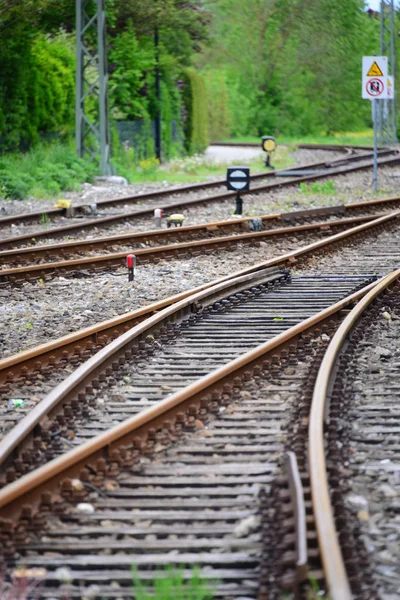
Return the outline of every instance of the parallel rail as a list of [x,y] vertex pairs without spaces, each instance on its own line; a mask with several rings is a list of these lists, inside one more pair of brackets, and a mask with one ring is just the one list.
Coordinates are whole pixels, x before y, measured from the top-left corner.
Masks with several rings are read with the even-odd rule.
[[235,276],[249,274],[268,267],[291,267],[303,258],[305,259],[315,253],[327,251],[332,247],[348,238],[394,222],[400,217],[400,210],[368,223],[331,236],[275,258],[258,264],[232,275],[218,279],[193,290],[176,295],[138,310],[102,322],[94,326],[86,328],[17,354],[0,360],[0,384],[3,386],[11,383],[22,374],[28,377],[30,373],[38,372],[50,362],[56,362],[60,356],[67,358],[75,354],[79,362],[86,353],[90,354],[139,322],[166,307],[191,295],[233,278]]
[[330,599],[335,600],[352,600],[353,596],[348,579],[346,568],[337,534],[330,497],[328,479],[326,469],[323,428],[329,413],[329,395],[332,389],[335,372],[335,365],[341,350],[355,325],[372,302],[377,298],[400,278],[400,269],[383,278],[374,286],[348,315],[338,329],[330,343],[320,367],[315,386],[310,417],[309,432],[309,468],[313,501],[313,506],[320,550],[322,558],[325,576],[329,591]]
[[[55,238],[67,236],[72,233],[95,228],[104,227],[128,220],[152,216],[155,206],[104,217],[76,222],[65,226],[50,228],[46,230],[42,229],[26,234],[0,239],[0,248],[7,249],[19,247],[25,243],[32,243],[32,240]],[[247,194],[258,194],[296,185],[302,182],[310,182],[334,175],[340,175],[355,171],[371,168],[371,164],[368,159],[362,164],[358,164],[358,157],[355,165],[334,167],[328,173],[324,172],[300,177],[290,178],[284,181],[258,186],[247,192],[243,192],[243,197]],[[180,210],[193,206],[215,202],[222,202],[235,199],[235,192],[225,192],[211,196],[163,204],[158,204],[157,208],[162,208],[164,216]],[[389,150],[390,154],[395,155],[379,159],[379,165],[395,166],[400,163],[400,154],[394,150]],[[7,222],[0,218],[0,226],[8,223],[23,222],[24,215],[16,215],[12,217],[6,217]],[[144,195],[137,197],[143,202]],[[173,193],[168,189],[168,195]]]
[[[288,237],[292,235],[310,235],[317,234],[330,235],[332,232],[349,228],[371,221],[378,216],[361,216],[351,218],[266,230],[258,232],[242,233],[226,236],[218,236],[184,242],[176,242],[166,245],[131,249],[135,254],[139,264],[150,261],[168,258],[175,256],[195,255],[205,252],[212,252],[239,244],[255,244],[261,241],[269,241],[273,242],[277,239]],[[127,254],[127,250],[98,255],[96,254],[74,259],[50,262],[41,262],[41,258],[47,250],[39,249],[28,249],[23,253],[16,254],[16,260],[24,265],[0,269],[0,282],[22,281],[26,278],[30,281],[52,275],[84,269],[94,270],[124,266]],[[138,239],[147,240],[152,237],[152,231],[148,237],[144,234],[138,234]],[[158,234],[158,238],[162,238],[162,234]]]
[[[101,208],[108,208],[133,203],[142,202],[156,198],[161,198],[176,194],[182,194],[224,186],[227,182],[223,179],[212,181],[179,186],[174,186],[170,188],[157,190],[140,194],[112,199],[108,199],[98,200],[97,205]],[[35,221],[40,221],[44,211],[31,211],[28,213],[21,213],[0,218],[0,225],[6,225],[10,223],[25,223]],[[337,159],[328,164],[327,161],[321,161],[305,165],[289,167],[291,171],[301,170],[306,168],[315,169],[333,165],[337,162],[341,162],[344,159]],[[49,219],[66,215],[66,209],[60,208],[53,208],[45,211]],[[266,178],[273,178],[276,172],[263,172],[251,175],[251,180],[255,181]],[[343,151],[347,158],[352,154],[352,150],[345,146],[335,148],[328,146],[328,150],[338,149]],[[381,149],[381,155],[385,155],[390,154],[391,150]],[[356,156],[361,160],[366,157],[364,153]],[[87,205],[83,204],[74,206],[78,210]],[[352,155],[352,160],[356,157]],[[372,150],[367,147],[366,150]]]
[[82,239],[38,246],[33,245],[0,251],[0,260],[4,263],[22,263],[26,261],[34,263],[43,258],[47,259],[61,254],[65,258],[70,258],[77,253],[107,249],[129,244],[156,244],[198,239],[206,237],[213,237],[222,233],[226,234],[242,233],[250,230],[254,219],[261,220],[262,227],[266,229],[280,227],[288,223],[298,223],[299,225],[332,216],[348,218],[377,210],[394,210],[400,206],[400,196],[391,196],[391,197],[320,208],[305,209],[282,213],[275,213],[253,217],[238,218],[168,229],[160,229],[114,235],[97,238]]
[[[0,490],[0,518],[7,520],[20,514],[21,506],[27,502],[38,505],[44,484],[48,488],[56,489],[62,479],[77,476],[82,468],[88,464],[96,465],[97,460],[112,456],[113,450],[130,443],[133,435],[142,435],[155,425],[160,417],[171,420],[187,406],[200,406],[200,400],[205,394],[209,394],[230,378],[241,375],[259,360],[279,349],[283,349],[297,340],[299,335],[312,330],[340,311],[357,301],[377,284],[372,283],[286,331],[179,391],[175,393],[110,430],[19,479]],[[154,326],[174,315],[175,320],[179,314],[186,314],[189,307],[201,302],[208,296],[220,297],[231,287],[245,284],[250,285],[263,276],[262,272],[255,275],[243,276],[227,283],[220,284],[207,291],[197,293],[171,307],[165,309],[120,337],[82,365],[47,396],[45,400],[0,442],[0,460],[2,464],[11,453],[26,436],[49,411],[53,407],[58,405],[77,389],[81,388],[89,375],[98,373],[99,367],[115,359],[135,338],[152,330]]]
[[[173,423],[192,419],[212,401],[218,403],[225,386],[260,373],[260,369],[268,369],[277,353],[292,352],[299,339],[328,323],[344,309],[359,301],[359,310],[353,311],[340,328],[342,334],[338,345],[334,338],[323,362],[315,387],[309,433],[310,472],[314,511],[327,586],[332,600],[347,600],[352,598],[342,563],[336,561],[334,545],[335,530],[330,532],[327,523],[326,501],[329,495],[324,494],[324,486],[321,482],[321,466],[323,459],[322,425],[324,410],[320,400],[321,390],[328,390],[333,364],[345,337],[361,314],[381,290],[385,289],[400,277],[400,270],[381,281],[365,287],[220,368],[108,431],[3,488],[0,492],[0,515],[3,538],[22,535],[25,523],[39,515],[44,498],[47,507],[52,506],[52,494],[56,508],[58,494],[74,490],[72,479],[85,476],[85,481],[99,488],[113,465],[115,475],[116,465],[124,463],[127,450],[134,448],[145,448],[154,445],[155,432],[163,431]],[[142,336],[161,323],[187,317],[195,312],[197,305],[217,302],[231,290],[257,285],[268,275],[264,270],[269,263],[265,263],[235,280],[226,281],[166,309],[122,336],[83,365],[45,400],[59,403],[66,399],[76,385],[78,390],[89,381],[85,378],[89,371],[98,375],[100,364],[109,364],[138,335]],[[302,525],[297,540],[297,572],[295,586],[304,582],[306,571],[306,545],[304,541],[304,520],[298,474],[292,468],[293,494],[297,499],[297,514]],[[24,438],[21,432],[26,426],[21,423],[19,440],[13,431],[14,442],[6,441],[7,457]],[[381,225],[399,217],[399,212],[376,220]],[[33,428],[47,412],[46,408],[31,425]],[[358,233],[372,228],[369,224],[359,226]],[[326,364],[331,354],[329,373],[326,377]],[[318,426],[314,424],[315,412],[318,418]],[[322,509],[317,497],[322,495]],[[316,397],[319,407],[315,409]],[[0,453],[5,449],[0,444]]]

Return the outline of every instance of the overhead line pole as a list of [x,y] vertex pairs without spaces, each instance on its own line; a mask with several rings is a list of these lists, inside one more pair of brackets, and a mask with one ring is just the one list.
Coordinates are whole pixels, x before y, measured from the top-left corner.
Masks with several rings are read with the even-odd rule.
[[[396,73],[395,44],[394,23],[395,15],[394,0],[381,0],[380,9],[380,56],[388,56],[388,74],[394,77],[394,88],[396,91],[396,84],[395,77]],[[392,99],[379,100],[378,137],[378,141],[379,145],[387,145],[397,143],[397,133],[396,102],[394,94]]]
[[[76,0],[76,128],[75,133],[77,154],[82,157],[88,157],[97,163],[102,174],[107,175],[111,173],[110,158],[110,134],[108,104],[108,76],[106,42],[106,27],[105,0]],[[96,40],[95,46],[92,41]]]
[[160,84],[159,45],[159,30],[157,26],[154,33],[155,53],[156,64],[155,75],[155,88],[156,104],[155,127],[155,154],[160,163],[162,162],[162,150],[161,127],[161,95]]

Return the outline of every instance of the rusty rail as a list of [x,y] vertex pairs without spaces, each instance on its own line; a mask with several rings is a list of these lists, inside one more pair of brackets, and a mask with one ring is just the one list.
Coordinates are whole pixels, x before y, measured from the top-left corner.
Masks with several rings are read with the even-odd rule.
[[264,262],[258,264],[230,275],[213,281],[197,288],[166,299],[143,308],[103,322],[91,327],[83,329],[53,341],[0,360],[0,383],[6,381],[8,376],[12,376],[25,367],[32,367],[38,359],[45,361],[54,353],[60,353],[73,347],[76,342],[83,343],[91,340],[96,341],[97,335],[118,333],[150,315],[173,303],[181,300],[193,294],[238,276],[256,272],[267,267],[291,265],[295,264],[298,260],[344,240],[351,236],[388,223],[400,217],[400,211],[396,211],[388,215],[381,217],[370,222],[331,236]]
[[[167,189],[160,189],[140,194],[112,199],[107,199],[99,200],[96,204],[101,207],[112,207],[121,204],[141,202],[156,198],[160,198],[174,194],[186,193],[216,187],[223,186],[227,183],[225,179],[213,181],[203,182],[172,187]],[[8,223],[27,222],[34,220],[39,220],[44,212],[49,216],[65,216],[67,209],[59,208],[52,208],[46,211],[35,211],[8,216],[0,218],[0,226]],[[301,170],[305,168],[317,168],[326,165],[326,160],[306,165],[294,166],[290,167],[290,170]],[[253,181],[265,178],[270,178],[275,176],[275,171],[270,172],[263,172],[252,174],[250,179]],[[338,150],[343,149],[344,154],[350,155],[353,152],[347,146],[339,147],[341,146],[334,147],[328,146],[324,148],[317,147],[316,149]],[[73,206],[78,210],[85,206],[85,204]],[[338,161],[332,161],[333,164]]]
[[336,531],[327,478],[325,457],[323,427],[330,390],[334,374],[335,364],[347,337],[363,313],[375,298],[400,278],[400,269],[379,281],[348,315],[340,326],[331,341],[321,364],[315,385],[313,396],[309,427],[309,466],[314,514],[323,566],[329,594],[330,600],[352,600],[353,596],[351,591],[341,550]]
[[16,447],[37,424],[66,398],[70,393],[84,382],[86,378],[99,370],[112,357],[121,353],[125,347],[152,330],[154,326],[170,319],[175,320],[180,315],[192,312],[192,307],[203,301],[225,295],[229,289],[242,289],[243,284],[253,283],[259,279],[266,279],[269,273],[276,274],[277,270],[268,268],[224,281],[190,296],[158,312],[120,336],[79,367],[64,381],[53,390],[22,419],[0,442],[0,466]]
[[[88,463],[110,456],[113,450],[130,442],[133,435],[143,436],[150,427],[160,426],[162,420],[171,419],[189,403],[191,407],[199,404],[202,397],[216,386],[221,386],[225,379],[244,372],[250,365],[299,338],[304,332],[313,330],[320,324],[361,298],[366,293],[377,284],[372,283],[268,341],[168,397],[152,407],[127,420],[88,442],[4,487],[0,492],[0,517],[9,519],[19,513],[20,507],[24,503],[37,504],[43,487],[55,489],[61,480],[75,475]],[[150,330],[152,326],[180,311],[187,309],[189,305],[201,301],[205,296],[223,294],[227,286],[221,284],[205,292],[200,292],[181,302],[160,312],[111,343],[74,372],[42,401],[40,409],[43,415],[50,406],[59,403],[84,380],[87,374],[95,371],[119,350],[136,336]],[[1,443],[1,457],[3,461],[23,436],[22,429],[27,427],[28,415],[18,430],[18,436],[14,430]],[[243,285],[252,278],[248,275],[240,278]],[[238,281],[232,280],[228,285],[237,285]],[[32,421],[28,427],[35,426]],[[47,406],[44,411],[44,402]]]
[[[75,231],[80,231],[84,229],[88,229],[102,225],[106,226],[122,220],[138,217],[152,216],[155,207],[152,207],[105,217],[100,219],[83,221],[78,224],[69,225],[55,228],[44,231],[40,230],[25,234],[8,238],[0,239],[0,247],[7,248],[17,247],[25,242],[29,243],[32,239],[53,238],[66,235]],[[180,208],[213,202],[223,201],[235,198],[235,192],[224,192],[217,195],[177,202],[158,206],[163,209],[164,214],[170,214]],[[293,178],[286,181],[279,181],[275,183],[262,185],[243,193],[243,195],[267,192],[286,187],[297,185],[302,182],[309,182],[321,179],[327,177],[326,173],[316,174]],[[370,164],[357,164],[353,165],[338,167],[330,172],[329,176],[345,174],[351,172],[370,168]],[[378,161],[380,165],[394,166],[400,163],[400,154],[392,150],[391,153],[397,155],[386,158],[382,158]],[[16,215],[13,222],[18,222],[18,215]],[[22,214],[19,219],[23,220]],[[3,223],[0,218],[0,225]]]
[[[239,243],[252,243],[257,241],[295,234],[319,231],[329,232],[333,229],[353,226],[371,221],[377,217],[369,216],[361,216],[352,218],[272,229],[261,231],[208,238],[146,248],[134,248],[135,255],[141,262],[154,259],[194,252],[200,252],[230,246]],[[34,264],[30,262],[27,266],[22,266],[0,269],[0,279],[4,282],[11,281],[20,276],[25,276],[29,279],[44,277],[47,273],[73,271],[79,268],[98,268],[102,265],[106,267],[117,266],[124,266],[127,250],[100,255],[87,256],[80,258]],[[24,249],[24,253],[34,260],[37,255],[52,251],[52,247],[34,249]],[[152,239],[154,231],[148,237],[144,234],[136,234],[138,239]],[[0,258],[11,255],[9,253],[1,253]],[[157,237],[163,237],[161,232]],[[58,248],[63,249],[62,244]],[[14,253],[19,254],[18,250]]]

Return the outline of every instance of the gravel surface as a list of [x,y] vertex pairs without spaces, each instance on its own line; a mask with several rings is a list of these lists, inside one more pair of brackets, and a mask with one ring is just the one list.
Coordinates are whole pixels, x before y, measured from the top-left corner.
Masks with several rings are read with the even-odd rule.
[[16,353],[24,349],[77,330],[197,286],[281,254],[299,246],[299,240],[294,236],[289,240],[271,243],[261,242],[259,247],[239,246],[232,251],[222,251],[214,254],[215,260],[210,260],[210,255],[178,260],[163,260],[156,264],[145,264],[137,268],[135,282],[128,282],[126,268],[117,268],[112,272],[96,275],[81,270],[79,278],[70,278],[60,277],[45,283],[24,283],[22,287],[0,290],[0,350],[3,357]]
[[[172,184],[165,181],[161,183],[139,183],[124,185],[99,182],[96,186],[85,182],[79,192],[63,192],[63,198],[70,200],[74,205],[95,203],[101,200],[119,198],[126,196],[137,195],[156,190],[162,190],[179,187],[179,184]],[[0,199],[0,209],[4,210],[3,216],[41,210],[45,211],[53,207],[57,199],[39,200],[30,197],[26,200],[22,201]],[[210,146],[206,153],[205,158],[210,162],[229,163],[234,155],[236,161],[242,156],[241,162],[245,163],[259,154],[259,151],[251,148],[234,148]],[[316,162],[332,160],[342,157],[343,153],[339,152],[319,150],[303,150],[297,149],[290,153],[294,165],[301,165]],[[210,181],[223,179],[221,175],[208,177]],[[260,163],[260,172],[264,169]],[[132,210],[132,204],[128,207]]]
[[[167,260],[141,266],[137,270],[135,284],[128,283],[124,268],[94,276],[84,272],[78,277],[61,277],[45,283],[26,283],[20,288],[0,290],[0,351],[2,356],[7,356],[38,344],[145,305],[281,254],[302,244],[296,237],[272,244],[263,242],[257,247],[240,246],[235,249],[189,259]],[[399,554],[400,529],[399,510],[399,482],[398,421],[386,423],[396,430],[380,437],[379,444],[363,444],[358,449],[360,428],[366,406],[381,404],[379,410],[385,411],[387,400],[385,395],[377,396],[389,371],[393,374],[394,386],[398,378],[400,322],[400,315],[392,315],[390,323],[376,334],[372,345],[365,348],[361,362],[366,368],[364,392],[358,396],[352,419],[355,452],[350,467],[353,472],[353,493],[363,499],[366,510],[362,524],[365,543],[373,558],[375,575],[379,583],[382,600],[396,600],[400,591]],[[309,260],[306,267],[297,269],[311,273],[384,274],[400,265],[400,225],[388,232],[384,232],[330,255]],[[294,188],[246,198],[244,203],[245,215],[256,215],[319,206],[326,206],[375,198],[371,188],[372,172],[366,171],[333,178],[337,191],[329,195],[302,192]],[[109,197],[146,191],[156,186],[131,186],[135,191],[117,186],[85,186],[84,190],[72,200],[79,203]],[[185,225],[229,218],[232,202],[193,208],[185,212]],[[33,405],[73,368],[68,366],[65,371],[54,374],[48,382],[38,382],[20,395],[26,400],[25,412]],[[381,168],[379,172],[380,197],[397,194],[400,184],[400,172],[394,168]],[[129,229],[149,229],[149,220],[141,219],[132,224],[126,223],[108,229],[107,234],[125,232]],[[319,160],[322,152],[296,150],[297,164]],[[50,205],[31,202],[30,211]],[[16,210],[22,203],[7,203],[7,210]],[[93,231],[85,237],[99,237],[103,232]],[[371,375],[376,368],[381,379],[377,384],[376,375]],[[334,153],[326,152],[327,158],[334,159]],[[28,205],[24,203],[23,213]],[[19,228],[22,234],[26,228]]]
[[[36,283],[25,283],[21,289],[0,290],[0,350],[3,357],[24,349],[136,308],[208,281],[280,254],[300,245],[296,237],[289,241],[271,244],[261,243],[260,248],[239,247],[230,252],[225,251],[214,254],[215,259],[205,256],[182,260],[165,260],[157,264],[144,265],[137,269],[137,276],[134,286],[126,281],[126,273],[121,269],[94,277],[82,271],[81,278],[58,278],[44,284]],[[337,258],[327,257],[309,262],[312,268],[328,270],[332,272],[360,272],[380,273],[395,268],[399,263],[398,240],[394,240],[392,251],[386,252],[383,263],[380,257],[383,252],[377,240],[371,248],[371,241],[364,242],[364,250],[370,258],[368,263],[355,259],[350,248],[339,253]],[[345,181],[353,176],[341,178],[344,187],[349,184]],[[367,174],[359,173],[357,179],[365,179]],[[389,239],[390,234],[384,233],[384,239]],[[219,218],[214,214],[212,218]]]
[[337,249],[326,255],[308,259],[306,263],[299,268],[300,271],[304,269],[308,272],[317,273],[327,273],[384,275],[400,267],[400,227],[395,221],[391,226],[391,230],[382,232],[373,232],[365,239],[361,241],[352,241],[351,244],[339,250]]
[[[352,557],[353,569],[360,574],[364,593],[355,594],[357,598],[365,597],[383,600],[395,600],[399,598],[400,582],[400,520],[398,515],[400,506],[400,449],[398,437],[400,423],[398,378],[400,353],[400,314],[399,287],[379,297],[365,312],[348,338],[352,343],[346,344],[337,364],[335,382],[330,404],[330,425],[327,430],[326,446],[328,453],[327,462],[334,508],[341,519],[339,526],[354,543],[346,546],[353,549]],[[337,498],[343,498],[344,506],[337,502]]]
[[[380,168],[379,175],[380,189],[376,194],[372,190],[372,175],[370,171],[352,173],[321,180],[317,185],[322,185],[328,181],[332,181],[335,187],[331,193],[318,193],[308,186],[305,192],[295,186],[288,189],[275,190],[267,193],[251,194],[244,197],[243,210],[243,216],[251,217],[274,213],[286,212],[324,206],[333,206],[344,203],[365,201],[399,194],[400,186],[400,171],[390,167]],[[232,214],[235,204],[235,200],[229,200],[195,206],[180,211],[185,217],[184,225],[192,225],[211,221],[233,219],[237,218]],[[105,228],[94,226],[88,230],[69,234],[65,237],[65,241],[76,239],[90,239],[107,235],[115,235],[132,231],[142,231],[154,228],[154,218],[142,218],[128,219]],[[19,225],[2,229],[0,237],[5,237],[32,233],[37,231],[70,224],[70,219],[62,218],[46,226],[41,226],[37,224]],[[142,205],[121,207],[117,210],[101,211],[107,214],[136,210],[149,205],[157,207],[157,201],[152,201]],[[48,238],[42,240],[38,238],[36,244],[40,245],[60,242],[63,238]],[[205,192],[192,192],[187,196],[193,198],[205,196]],[[180,200],[178,195],[169,201],[174,202]]]
[[364,542],[372,560],[375,579],[377,581],[381,600],[394,600],[399,598],[400,586],[400,448],[398,440],[400,422],[398,381],[400,353],[400,313],[398,309],[391,310],[383,308],[376,321],[376,329],[370,328],[363,345],[358,349],[356,361],[356,377],[352,382],[349,392],[353,400],[349,415],[351,423],[349,445],[351,449],[350,469],[351,473],[350,481],[351,491],[347,498],[347,503],[357,515],[360,522]]

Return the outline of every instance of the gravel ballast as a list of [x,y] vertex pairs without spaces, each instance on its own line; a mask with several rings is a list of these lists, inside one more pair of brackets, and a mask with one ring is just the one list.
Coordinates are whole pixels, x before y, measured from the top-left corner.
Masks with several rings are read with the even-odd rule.
[[138,265],[134,283],[128,282],[127,269],[119,268],[104,274],[97,274],[81,271],[79,278],[69,277],[58,277],[49,282],[24,283],[21,288],[15,288],[0,290],[0,349],[3,357],[121,314],[203,284],[286,252],[300,245],[298,239],[293,236],[288,240],[268,243],[262,242],[256,247],[239,245],[232,251],[220,251],[213,254],[178,260],[163,260],[156,264]]

